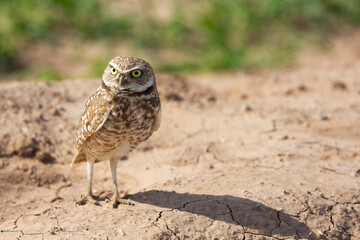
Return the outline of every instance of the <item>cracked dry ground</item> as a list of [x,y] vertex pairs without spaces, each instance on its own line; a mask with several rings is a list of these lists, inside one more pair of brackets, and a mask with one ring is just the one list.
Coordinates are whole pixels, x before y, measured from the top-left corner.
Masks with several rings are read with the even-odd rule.
[[[98,85],[98,80],[78,81],[66,81],[58,83],[1,83],[0,92],[1,97],[0,198],[0,230],[9,230],[0,234],[1,239],[299,239],[360,239],[360,168],[359,164],[360,106],[360,60],[352,50],[346,54],[323,57],[312,58],[297,69],[259,74],[193,77],[189,80],[162,75],[158,77],[163,106],[163,119],[161,128],[151,139],[118,164],[118,179],[121,192],[135,201],[135,206],[120,205],[117,209],[112,209],[109,200],[101,200],[102,207],[90,205],[76,206],[75,201],[85,189],[86,175],[85,164],[70,168],[69,164],[75,152],[73,145],[74,129],[85,101]],[[108,163],[95,164],[94,179],[95,194],[101,197],[111,196],[112,186]]]

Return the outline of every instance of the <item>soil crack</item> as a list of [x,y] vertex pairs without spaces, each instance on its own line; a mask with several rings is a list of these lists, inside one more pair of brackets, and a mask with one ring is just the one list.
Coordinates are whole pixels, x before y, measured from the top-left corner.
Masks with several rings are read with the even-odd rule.
[[272,236],[274,231],[275,231],[276,228],[280,227],[281,223],[281,220],[279,211],[276,211],[276,215],[278,220],[278,224],[271,230],[270,235],[271,236]]
[[280,215],[279,217],[279,212],[277,212],[277,216],[279,220],[279,222],[274,228],[269,235],[262,233],[256,233],[248,231],[245,228],[240,222],[236,220],[233,214],[233,210],[231,208],[229,204],[224,203],[217,200],[218,203],[221,204],[225,205],[229,211],[228,213],[229,213],[233,222],[242,227],[244,236],[243,239],[244,240],[246,238],[245,235],[245,234],[249,234],[259,236],[271,237],[275,239],[279,239],[281,238],[273,237],[272,234],[273,230],[280,226],[281,222]]
[[[155,220],[155,221],[152,222],[152,225],[156,226],[157,228],[161,230],[159,226],[158,227],[157,222],[161,219],[164,212],[167,212],[175,210],[173,209],[169,210],[160,211],[158,216]],[[171,229],[170,228],[165,220],[164,219],[166,229],[171,233],[171,235],[175,236],[178,239],[180,239],[179,235],[178,237],[175,231]]]
[[229,211],[229,213],[233,222],[234,222],[238,225],[242,226],[244,231],[244,227],[236,220],[235,220],[232,209],[230,207],[228,204],[220,202],[221,201],[216,201],[220,204],[222,204],[226,206]]

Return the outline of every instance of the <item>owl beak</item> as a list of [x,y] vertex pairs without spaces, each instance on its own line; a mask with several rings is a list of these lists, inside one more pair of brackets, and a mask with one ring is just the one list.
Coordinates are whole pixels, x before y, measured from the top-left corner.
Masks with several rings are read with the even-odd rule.
[[129,81],[122,73],[119,78],[119,83],[121,90],[125,90],[129,89],[130,82]]

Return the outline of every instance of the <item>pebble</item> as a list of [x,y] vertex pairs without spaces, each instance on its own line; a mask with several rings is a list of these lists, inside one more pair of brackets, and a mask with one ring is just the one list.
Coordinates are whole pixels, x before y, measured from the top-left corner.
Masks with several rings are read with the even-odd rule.
[[125,234],[124,232],[120,227],[118,231],[121,235],[122,236],[126,235]]
[[319,118],[324,121],[329,120],[329,119],[328,115],[325,114],[320,112],[319,114]]

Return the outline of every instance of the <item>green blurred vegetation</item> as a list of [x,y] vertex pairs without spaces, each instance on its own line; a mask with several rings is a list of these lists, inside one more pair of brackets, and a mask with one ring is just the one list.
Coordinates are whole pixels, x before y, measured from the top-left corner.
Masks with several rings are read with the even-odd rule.
[[[122,13],[122,9],[114,10],[115,0],[3,0],[0,3],[0,73],[4,74],[25,69],[32,63],[20,62],[21,50],[35,42],[55,42],[64,37],[70,37],[84,41],[92,41],[105,40],[111,42],[120,42],[140,51],[146,51],[158,69],[164,71],[219,70],[273,66],[280,63],[291,62],[293,55],[300,44],[310,36],[326,39],[329,34],[340,31],[343,26],[356,26],[360,24],[360,0],[216,0],[180,1],[174,2],[173,10],[166,20],[159,18],[155,10],[157,4],[155,0],[142,0],[142,10],[137,13],[132,12]],[[53,77],[57,79],[62,75],[46,69],[42,73],[45,79]],[[165,57],[164,50],[171,55]]]

